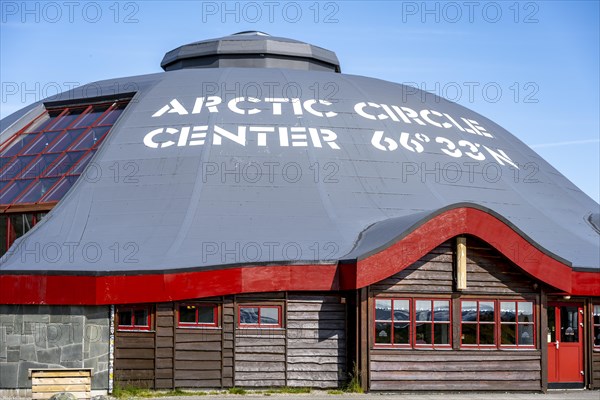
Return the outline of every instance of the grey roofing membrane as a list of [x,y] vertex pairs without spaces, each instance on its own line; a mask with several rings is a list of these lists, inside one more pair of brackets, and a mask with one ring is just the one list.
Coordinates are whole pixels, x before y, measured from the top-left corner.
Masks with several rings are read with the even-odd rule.
[[[360,76],[288,69],[234,68],[189,69],[97,82],[44,102],[84,98],[92,86],[103,94],[133,92],[137,93],[78,182],[46,218],[12,247],[0,264],[0,272],[43,272],[128,273],[210,268],[234,264],[328,263],[362,256],[385,246],[443,208],[460,203],[472,204],[504,219],[538,247],[581,270],[600,271],[600,236],[589,221],[596,221],[600,206],[517,138],[487,118],[459,105],[402,85]],[[0,121],[3,134],[26,112],[21,111]],[[234,103],[246,114],[235,113],[228,104],[234,97],[252,97],[257,100]],[[216,96],[224,100],[210,111],[208,96]],[[275,105],[269,98],[300,99],[300,103],[285,102]],[[384,115],[390,109],[386,119],[370,119],[367,115]],[[411,117],[410,109],[417,112],[420,123]],[[325,99],[331,102],[315,103],[310,99]],[[318,96],[313,87],[322,88]]]

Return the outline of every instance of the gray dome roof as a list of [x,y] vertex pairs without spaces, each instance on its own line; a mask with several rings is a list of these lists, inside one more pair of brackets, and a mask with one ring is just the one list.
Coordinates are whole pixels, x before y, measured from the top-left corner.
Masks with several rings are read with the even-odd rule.
[[184,45],[166,53],[161,63],[161,67],[166,71],[188,68],[216,68],[223,67],[284,68],[323,71],[341,72],[340,65],[335,53],[331,51],[306,43],[288,38],[274,37],[262,32],[254,31],[246,31],[224,37],[200,41]]
[[[471,204],[500,217],[540,249],[579,270],[599,271],[600,237],[587,218],[598,211],[598,205],[516,137],[488,119],[464,107],[402,85],[365,77],[286,69],[211,68],[191,69],[93,83],[95,88],[136,88],[137,93],[93,159],[94,170],[106,172],[92,179],[80,179],[43,221],[14,245],[17,250],[3,258],[0,271],[76,271],[92,273],[155,271],[164,272],[238,264],[283,263],[332,263],[349,258],[358,258],[385,245],[420,221],[457,204]],[[316,105],[311,90],[302,91],[297,104],[303,109],[295,111],[291,103],[279,103],[280,109],[262,97],[256,102],[235,103],[248,112],[232,111],[227,97],[211,112],[204,106],[193,112],[207,80],[221,86],[229,82],[264,84],[276,81],[281,87],[290,81],[303,88],[325,83],[336,86],[335,98]],[[49,262],[32,262],[32,255],[17,251],[63,242],[89,244],[108,250],[117,243],[135,256],[113,260],[113,254],[106,250],[101,261],[92,260],[80,251]],[[114,165],[135,167],[133,178],[114,180]],[[70,99],[85,97],[85,86],[59,96]],[[474,134],[474,126],[490,135]],[[358,115],[358,108],[372,117]],[[424,116],[437,123],[426,123]]]

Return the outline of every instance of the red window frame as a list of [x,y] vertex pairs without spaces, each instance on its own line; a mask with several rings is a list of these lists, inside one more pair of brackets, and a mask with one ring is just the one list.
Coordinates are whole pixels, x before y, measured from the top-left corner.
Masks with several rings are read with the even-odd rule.
[[[413,316],[412,299],[408,298],[398,298],[376,297],[373,302],[373,312],[374,318],[373,331],[374,337],[373,341],[375,346],[380,347],[407,348],[412,348],[413,330],[413,325],[412,320]],[[409,326],[408,332],[409,338],[408,343],[394,343],[395,336],[394,331],[395,327],[393,326],[397,323],[404,323],[408,322]],[[408,301],[409,318],[408,321],[403,320],[399,321],[395,321],[394,310],[394,305],[395,301]],[[377,300],[391,301],[391,320],[377,320]],[[390,335],[390,343],[377,343],[377,323],[391,324]]]
[[[497,328],[497,343],[499,349],[507,349],[505,348],[514,349],[535,349],[537,341],[536,332],[537,325],[536,308],[536,302],[532,300],[499,299],[498,301],[497,314],[498,321]],[[514,325],[516,334],[515,337],[515,344],[502,344],[502,326]],[[502,303],[515,303],[515,321],[513,322],[502,321]],[[519,303],[531,303],[532,313],[532,322],[523,322],[519,321]],[[532,326],[532,333],[531,344],[520,344],[518,339],[519,331],[519,326],[525,326]]]
[[[460,306],[461,306],[460,321],[460,347],[464,349],[497,349],[498,345],[498,322],[499,318],[498,307],[498,301],[494,299],[469,299],[461,299]],[[476,321],[464,321],[462,316],[463,304],[465,302],[476,302],[476,313],[477,317]],[[491,344],[480,344],[480,331],[481,325],[493,325],[494,342]],[[473,344],[467,344],[463,343],[463,325],[476,325],[476,333],[477,343]],[[493,321],[480,321],[480,302],[494,304],[494,314]]]
[[[116,319],[117,319],[116,324],[118,331],[151,331],[152,327],[152,308],[147,305],[137,305],[133,306],[128,305],[124,306],[117,306]],[[135,311],[142,310],[146,311],[146,325],[135,325]],[[131,312],[131,318],[128,325],[123,325],[121,319],[121,312]]]
[[600,351],[600,304],[592,304],[592,325],[593,339],[592,337],[593,349],[595,351]]
[[[218,304],[204,303],[187,302],[185,303],[181,303],[178,305],[177,314],[178,328],[215,328],[219,327],[218,308]],[[195,322],[185,322],[181,321],[181,307],[195,307]],[[212,309],[213,322],[209,323],[202,322],[198,322],[199,309],[204,307]]]
[[[419,348],[442,349],[452,349],[452,325],[453,321],[452,310],[452,303],[451,299],[437,298],[415,298],[413,304],[413,318],[414,324],[413,328],[414,348],[419,349]],[[431,304],[431,321],[417,321],[417,301],[429,301]],[[430,324],[432,343],[418,343],[417,324],[421,323]],[[448,302],[448,321],[435,321],[435,302],[442,302],[440,301]],[[448,343],[435,343],[435,325],[448,325]]]
[[[282,305],[262,305],[248,304],[238,305],[238,328],[282,328]],[[278,324],[268,324],[260,322],[261,318],[261,310],[265,308],[276,308],[278,311]],[[257,312],[258,319],[257,323],[241,323],[241,310],[245,308],[258,308],[258,314]]]
[[[443,349],[445,350],[452,349],[452,328],[453,324],[452,307],[452,300],[448,298],[412,298],[400,297],[396,298],[382,297],[375,297],[373,304],[373,346],[379,348],[421,349]],[[393,344],[393,336],[392,337],[392,344],[388,343],[376,343],[376,326],[377,322],[391,323],[389,320],[376,320],[376,300],[408,300],[410,313],[409,318],[409,344]],[[416,305],[417,301],[430,301],[432,311],[431,315],[431,321],[417,321]],[[431,333],[432,343],[417,343],[417,324],[422,324],[424,323],[430,325]],[[435,321],[435,315],[434,302],[439,302],[442,301],[448,303],[448,321]],[[448,343],[441,344],[434,342],[436,325],[447,325],[448,337]],[[391,334],[393,335],[393,301],[392,304],[392,327]]]

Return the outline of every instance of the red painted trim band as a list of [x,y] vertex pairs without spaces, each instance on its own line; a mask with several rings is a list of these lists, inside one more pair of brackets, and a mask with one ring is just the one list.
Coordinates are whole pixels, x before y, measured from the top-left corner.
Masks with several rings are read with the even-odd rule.
[[195,299],[224,295],[256,292],[353,290],[382,280],[406,268],[442,243],[458,235],[465,234],[476,236],[490,244],[530,276],[551,286],[559,293],[586,296],[600,296],[600,273],[572,271],[571,267],[551,257],[530,243],[507,224],[494,216],[478,209],[466,207],[461,207],[445,211],[425,222],[401,239],[384,249],[354,263],[343,264],[313,265],[249,266],[207,271],[117,276],[6,275],[0,275],[0,304],[31,304],[96,305],[164,302]]

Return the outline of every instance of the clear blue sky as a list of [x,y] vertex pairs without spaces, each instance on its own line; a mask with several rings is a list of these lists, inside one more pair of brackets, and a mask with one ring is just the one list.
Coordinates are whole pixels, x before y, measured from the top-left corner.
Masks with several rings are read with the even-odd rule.
[[370,76],[395,82],[416,84],[468,107],[495,121],[529,145],[597,202],[600,196],[600,64],[599,1],[486,2],[358,1],[289,2],[275,1],[238,2],[204,1],[129,1],[22,2],[2,0],[0,19],[0,81],[2,85],[0,115],[4,117],[32,102],[70,87],[104,79],[159,72],[164,53],[182,44],[246,30],[258,30],[315,44],[336,51],[344,73]]

